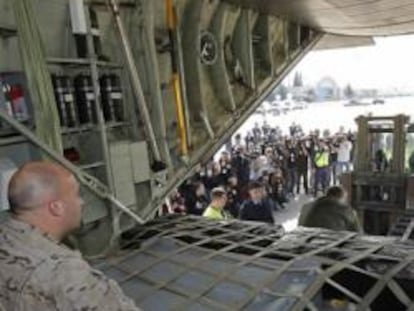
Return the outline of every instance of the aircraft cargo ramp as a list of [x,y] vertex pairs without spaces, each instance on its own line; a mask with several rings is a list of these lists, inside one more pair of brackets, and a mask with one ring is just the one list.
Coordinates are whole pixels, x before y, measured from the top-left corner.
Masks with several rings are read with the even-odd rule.
[[302,310],[332,311],[336,310],[385,311],[414,310],[414,243],[402,242],[392,238],[361,236],[355,233],[302,228],[284,235],[282,227],[238,221],[218,222],[195,217],[176,217],[155,219],[136,229],[135,233],[129,233],[126,254],[97,265],[105,273],[119,282],[124,291],[144,310],[152,311],[163,310]]

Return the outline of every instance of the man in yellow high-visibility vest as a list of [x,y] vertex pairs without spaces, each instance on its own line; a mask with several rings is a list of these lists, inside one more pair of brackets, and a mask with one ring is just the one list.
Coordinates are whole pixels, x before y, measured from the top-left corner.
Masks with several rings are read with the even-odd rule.
[[224,207],[226,206],[227,200],[227,195],[225,189],[224,189],[220,187],[216,187],[218,188],[214,188],[211,192],[211,203],[206,209],[203,214],[203,218],[204,217],[215,220],[223,220],[227,219],[227,215],[224,211]]
[[321,185],[323,193],[325,193],[329,185],[330,165],[330,154],[329,149],[325,142],[321,142],[319,150],[315,153],[314,158],[315,175],[314,184],[314,195],[317,195],[319,185]]

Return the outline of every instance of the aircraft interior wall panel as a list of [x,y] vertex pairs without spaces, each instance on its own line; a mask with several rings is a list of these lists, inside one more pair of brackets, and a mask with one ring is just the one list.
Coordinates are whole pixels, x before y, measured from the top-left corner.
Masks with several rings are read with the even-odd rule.
[[120,142],[112,143],[109,147],[110,157],[110,161],[112,169],[113,177],[114,181],[115,193],[118,199],[122,201],[124,204],[131,205],[135,204],[136,200],[134,186],[134,175],[133,168],[131,160],[130,145],[130,141],[122,141]]
[[[0,71],[10,71],[21,70],[20,54],[19,54],[17,36],[13,36],[8,38],[0,38]],[[2,26],[15,28],[15,21],[11,4],[8,0],[0,0],[0,27]]]
[[71,31],[70,25],[69,8],[67,0],[56,0],[52,1],[48,0],[34,0],[33,8],[35,16],[35,19],[38,24],[43,43],[48,57],[60,57],[63,55],[68,55],[68,51],[73,51],[74,46]]

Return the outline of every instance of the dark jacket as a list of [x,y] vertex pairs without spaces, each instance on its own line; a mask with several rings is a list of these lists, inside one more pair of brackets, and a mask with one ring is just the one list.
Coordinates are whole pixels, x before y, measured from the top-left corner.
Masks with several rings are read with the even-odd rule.
[[290,148],[287,152],[287,168],[290,169],[296,169],[297,167],[297,152],[294,148]]
[[351,231],[360,231],[360,228],[357,217],[352,208],[348,206],[326,197],[324,197],[317,200],[309,207],[308,207],[305,215],[301,215],[299,225],[307,227],[314,227],[323,228],[340,231],[342,230]]
[[209,203],[209,200],[207,196],[203,196],[189,195],[185,200],[186,209],[188,214],[193,215],[201,216],[207,207]]
[[297,168],[299,172],[307,172],[308,170],[308,155],[302,150],[298,150],[297,155]]
[[235,187],[228,186],[226,190],[227,192],[227,203],[225,209],[227,211],[235,218],[239,217],[240,208],[242,201],[241,196],[239,190]]
[[242,220],[257,221],[262,222],[269,223],[273,224],[274,223],[272,206],[270,205],[268,200],[264,200],[257,204],[250,200],[243,202],[241,208],[239,217]]
[[234,172],[237,176],[240,185],[243,186],[248,184],[249,183],[250,173],[250,164],[248,159],[241,155],[235,155],[232,160],[232,167]]

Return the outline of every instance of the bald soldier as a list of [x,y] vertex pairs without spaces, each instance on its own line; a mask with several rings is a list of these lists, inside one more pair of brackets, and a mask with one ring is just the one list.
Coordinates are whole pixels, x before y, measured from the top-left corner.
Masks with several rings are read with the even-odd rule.
[[139,310],[129,298],[125,297],[118,285],[113,281],[105,277],[102,273],[91,268],[82,258],[79,252],[72,251],[60,243],[65,237],[80,226],[82,208],[83,202],[79,194],[79,184],[71,173],[59,166],[49,162],[32,162],[21,167],[13,176],[9,185],[10,217],[5,224],[0,225],[0,303],[6,310],[15,311],[48,311],[52,310],[67,311],[135,311]]

